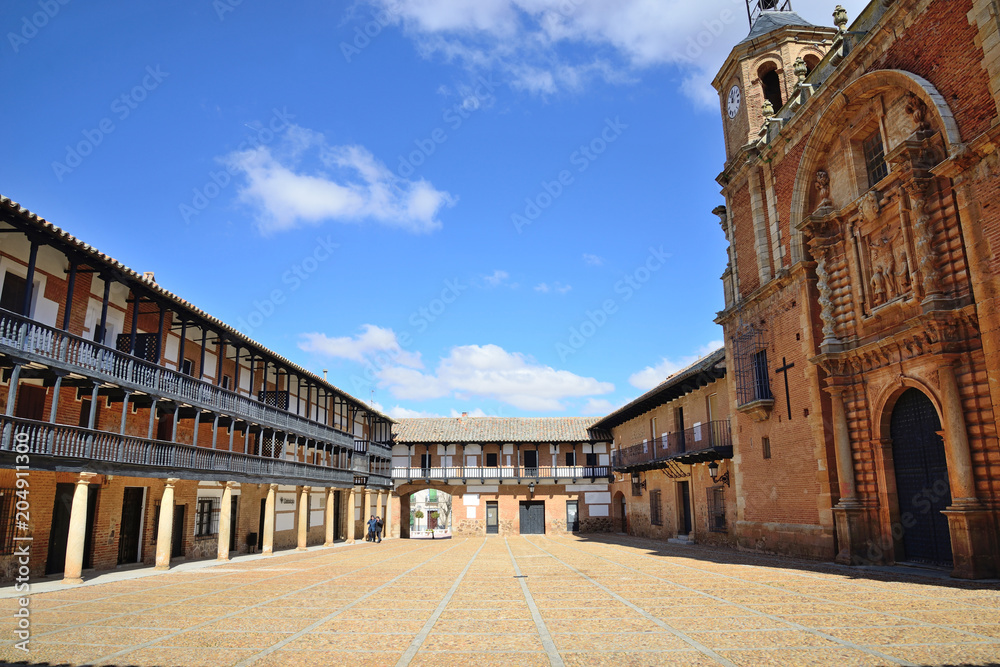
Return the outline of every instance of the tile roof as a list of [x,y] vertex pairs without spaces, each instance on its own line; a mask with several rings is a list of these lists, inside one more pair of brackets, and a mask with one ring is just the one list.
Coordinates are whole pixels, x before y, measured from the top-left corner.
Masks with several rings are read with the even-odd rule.
[[457,418],[407,418],[398,420],[392,427],[394,441],[398,443],[495,443],[540,442],[545,443],[570,442],[611,441],[610,434],[605,431],[591,428],[598,418],[591,417],[538,418],[495,417],[461,417]]
[[35,226],[57,239],[72,247],[79,253],[108,266],[125,277],[143,285],[145,289],[159,295],[192,314],[207,321],[234,339],[253,346],[267,353],[276,361],[302,376],[311,378],[314,383],[321,385],[351,399],[365,410],[390,422],[395,421],[327,381],[276,353],[260,343],[162,287],[149,277],[134,270],[63,230],[5,196],[0,195],[0,216],[8,212],[22,221]]
[[748,36],[739,43],[748,42],[781,28],[792,26],[799,27],[816,27],[792,11],[763,11],[754,23]]
[[699,359],[688,366],[676,372],[654,388],[613,412],[595,422],[595,428],[610,429],[646,412],[680,397],[725,375],[725,348],[722,347]]

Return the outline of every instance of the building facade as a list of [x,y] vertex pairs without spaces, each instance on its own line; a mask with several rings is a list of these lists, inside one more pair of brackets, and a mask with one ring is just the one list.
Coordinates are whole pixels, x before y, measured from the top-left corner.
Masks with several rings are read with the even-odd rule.
[[429,489],[452,496],[451,529],[453,535],[498,535],[578,532],[603,532],[611,530],[610,459],[610,434],[593,426],[595,418],[512,418],[463,416],[456,418],[403,418],[393,425],[392,474],[394,493],[391,509],[392,536],[409,537],[410,495]]
[[374,507],[384,513],[390,489],[390,419],[159,286],[152,274],[138,274],[4,197],[0,201],[0,406],[0,579],[11,580],[24,565],[24,544],[30,544],[30,576],[63,574],[66,581],[79,582],[84,568],[107,569],[139,563],[168,567],[172,558],[229,558],[229,553],[323,544],[360,535],[361,516]]
[[859,563],[921,562],[949,567],[956,577],[979,578],[997,574],[1000,509],[1000,455],[995,424],[1000,388],[996,299],[1000,278],[997,141],[1000,136],[1000,41],[995,3],[977,0],[899,0],[872,2],[853,23],[839,6],[831,28],[812,27],[790,10],[789,2],[757,4],[751,36],[736,46],[714,81],[725,126],[726,164],[718,178],[727,205],[716,210],[730,245],[728,266],[723,278],[727,306],[717,320],[725,329],[735,453],[736,535],[740,546]]
[[736,515],[736,497],[732,485],[733,455],[724,349],[720,349],[669,377],[658,386],[597,422],[595,426],[613,434],[612,463],[615,477],[611,486],[614,529],[633,535],[691,543],[735,545],[732,529]]

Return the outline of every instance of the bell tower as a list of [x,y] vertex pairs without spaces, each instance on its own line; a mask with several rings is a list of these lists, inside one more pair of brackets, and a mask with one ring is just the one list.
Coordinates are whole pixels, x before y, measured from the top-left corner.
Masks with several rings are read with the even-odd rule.
[[795,91],[798,78],[795,72],[796,62],[808,72],[823,58],[838,33],[838,29],[813,25],[794,12],[790,0],[746,0],[750,31],[747,37],[736,45],[712,83],[719,95],[725,140],[727,164],[745,147],[755,141],[765,120],[765,111],[776,113]]

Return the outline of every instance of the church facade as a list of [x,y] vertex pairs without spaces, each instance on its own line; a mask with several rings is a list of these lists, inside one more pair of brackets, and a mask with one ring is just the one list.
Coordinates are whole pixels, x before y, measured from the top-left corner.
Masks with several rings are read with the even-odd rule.
[[730,246],[723,282],[727,304],[716,320],[724,327],[732,406],[738,543],[745,547],[861,563],[921,562],[949,567],[956,577],[979,578],[997,574],[1000,509],[1000,455],[995,415],[1000,403],[1000,340],[996,296],[1000,283],[1000,216],[997,148],[1000,137],[1000,40],[995,5],[981,0],[898,0],[871,2],[853,22],[839,6],[830,29],[808,25],[784,2],[758,6],[751,34],[735,48],[714,81],[725,126],[726,164],[718,178],[726,204],[716,210]]

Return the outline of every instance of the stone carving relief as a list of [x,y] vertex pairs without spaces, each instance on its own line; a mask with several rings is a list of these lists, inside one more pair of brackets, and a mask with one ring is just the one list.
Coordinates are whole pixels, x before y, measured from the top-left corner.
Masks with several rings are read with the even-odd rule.
[[818,195],[819,203],[817,208],[822,208],[828,206],[832,206],[832,202],[830,198],[830,181],[828,173],[823,170],[816,171],[815,185]]
[[907,294],[911,291],[910,271],[908,253],[899,223],[891,223],[862,237],[863,241],[863,260],[862,269],[867,274],[865,283],[869,289],[869,301],[872,308],[885,304]]
[[913,121],[918,138],[924,138],[925,134],[931,130],[930,124],[927,120],[927,107],[925,102],[912,92],[908,96],[905,111],[910,116]]
[[862,199],[859,206],[861,212],[865,219],[870,222],[877,220],[880,210],[879,198],[876,192],[874,190],[867,192]]

